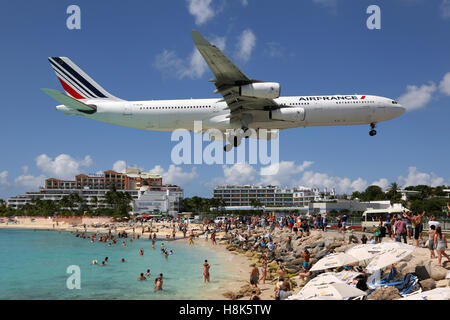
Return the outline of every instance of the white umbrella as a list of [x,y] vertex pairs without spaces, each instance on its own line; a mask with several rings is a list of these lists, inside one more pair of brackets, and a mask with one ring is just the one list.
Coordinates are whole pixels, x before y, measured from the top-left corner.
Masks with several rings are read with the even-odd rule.
[[412,254],[413,250],[409,249],[389,249],[383,251],[371,260],[371,262],[367,265],[366,270],[369,274],[379,270],[396,263],[404,259]]
[[362,273],[351,271],[341,271],[343,272],[336,273],[335,276],[336,277],[340,280],[347,284],[349,284],[357,277],[361,275],[362,275]]
[[368,245],[367,250],[370,252],[380,252],[389,249],[404,249],[415,250],[414,246],[395,241],[391,241],[387,242],[384,242],[373,245]]
[[314,266],[309,270],[312,271],[316,271],[321,270],[330,269],[358,262],[358,259],[355,257],[342,252],[340,253],[333,254],[326,256],[314,264]]
[[[361,244],[349,249],[344,253],[351,255],[355,257],[360,261],[368,260],[373,258],[377,253],[376,251],[372,249],[373,245],[367,244]],[[371,249],[373,250],[368,250]]]
[[431,290],[419,293],[413,294],[404,298],[400,299],[401,300],[450,300],[450,288],[436,288]]
[[317,285],[311,286],[300,292],[296,295],[292,296],[287,299],[291,300],[343,300],[343,299],[361,296],[367,294],[361,290],[343,283],[331,283],[333,284]]
[[337,274],[332,272],[328,272],[319,275],[309,281],[308,282],[300,291],[300,293],[307,288],[312,286],[329,284],[334,283],[344,283],[344,281],[343,281],[336,276]]

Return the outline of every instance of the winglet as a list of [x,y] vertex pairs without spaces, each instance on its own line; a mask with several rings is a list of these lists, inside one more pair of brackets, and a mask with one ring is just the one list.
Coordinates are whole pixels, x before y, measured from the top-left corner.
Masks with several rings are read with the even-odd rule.
[[196,30],[191,30],[191,34],[194,42],[196,46],[211,46],[210,42],[209,42]]

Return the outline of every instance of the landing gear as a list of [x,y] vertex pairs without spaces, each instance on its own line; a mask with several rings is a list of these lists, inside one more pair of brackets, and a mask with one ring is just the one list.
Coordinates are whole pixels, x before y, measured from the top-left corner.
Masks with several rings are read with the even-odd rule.
[[224,151],[227,152],[231,151],[233,147],[237,147],[241,144],[242,138],[247,138],[251,136],[251,132],[252,131],[245,127],[244,128],[236,130],[234,135],[231,136],[227,139],[229,143],[224,146]]
[[371,131],[369,133],[370,136],[375,136],[377,133],[376,129],[375,131],[376,123],[372,123],[370,124],[371,128]]

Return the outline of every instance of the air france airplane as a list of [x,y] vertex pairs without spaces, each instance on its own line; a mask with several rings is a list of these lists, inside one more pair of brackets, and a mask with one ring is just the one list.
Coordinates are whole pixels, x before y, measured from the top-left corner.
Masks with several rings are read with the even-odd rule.
[[[194,121],[202,121],[202,132],[212,129],[218,129],[223,135],[219,140],[230,142],[224,146],[225,152],[240,145],[242,137],[250,137],[249,131],[257,132],[256,139],[275,139],[279,129],[314,126],[358,125],[370,124],[370,136],[376,135],[375,127],[378,122],[390,120],[403,114],[406,110],[397,101],[388,98],[371,95],[290,96],[280,97],[281,88],[279,83],[250,79],[215,46],[211,44],[197,31],[193,30],[192,37],[195,45],[216,77],[211,80],[217,88],[214,92],[222,95],[221,99],[152,100],[148,101],[128,101],[117,98],[104,89],[84,72],[67,57],[50,57],[49,60],[66,94],[50,89],[41,89],[62,104],[55,108],[67,115],[76,115],[107,123],[146,130],[169,131],[180,129],[194,130]],[[243,135],[229,133],[242,128]],[[259,135],[260,129],[266,129],[266,135]]]

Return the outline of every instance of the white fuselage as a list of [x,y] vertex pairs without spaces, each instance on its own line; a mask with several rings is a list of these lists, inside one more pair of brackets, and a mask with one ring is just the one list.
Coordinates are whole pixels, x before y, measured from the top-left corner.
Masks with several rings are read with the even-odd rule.
[[[95,120],[128,127],[147,130],[170,131],[183,128],[183,129],[194,130],[194,121],[202,121],[202,129],[216,128],[223,131],[227,129],[241,128],[243,123],[230,120],[230,113],[226,103],[220,99],[157,100],[143,101],[132,101],[101,99],[85,99],[83,103],[96,106],[97,112],[90,114],[71,110],[63,105],[56,106],[58,110],[67,114],[83,116]],[[246,110],[242,112],[251,115],[251,121],[247,127],[255,129],[285,129],[298,127],[319,126],[354,125],[377,123],[395,118],[404,113],[405,109],[400,105],[391,99],[377,96],[347,95],[336,95],[332,96],[303,96],[281,97],[273,100],[281,107],[297,108],[303,112],[302,117],[293,119],[277,120],[272,119],[269,110]]]

